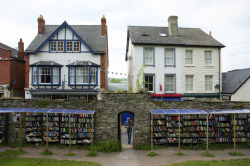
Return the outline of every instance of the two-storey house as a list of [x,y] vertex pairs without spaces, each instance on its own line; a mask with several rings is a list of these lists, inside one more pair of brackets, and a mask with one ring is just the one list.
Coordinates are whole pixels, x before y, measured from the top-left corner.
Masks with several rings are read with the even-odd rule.
[[126,55],[125,59],[128,63],[128,89],[136,90],[136,85],[137,75],[142,65],[145,65],[143,80],[145,81],[144,90],[152,93],[152,97],[158,97],[162,100],[179,100],[184,99],[207,98],[218,98],[221,90],[221,49],[225,46],[210,36],[198,28],[178,28],[178,16],[170,16],[168,20],[168,27],[142,26],[128,26],[127,39]]
[[63,98],[70,99],[79,98],[90,99],[95,98],[100,89],[108,90],[108,41],[106,21],[106,17],[101,18],[101,25],[69,25],[66,21],[59,25],[45,25],[45,20],[41,15],[38,19],[38,33],[34,39],[27,48],[25,52],[26,54],[26,78],[25,82],[26,86],[26,93],[25,91],[26,98],[36,97],[49,98],[53,99],[56,98]]
[[0,97],[9,97],[13,96],[18,97],[24,97],[24,80],[25,82],[24,75],[25,62],[24,49],[24,44],[21,38],[18,44],[18,50],[17,50],[6,45],[2,43],[0,43]]

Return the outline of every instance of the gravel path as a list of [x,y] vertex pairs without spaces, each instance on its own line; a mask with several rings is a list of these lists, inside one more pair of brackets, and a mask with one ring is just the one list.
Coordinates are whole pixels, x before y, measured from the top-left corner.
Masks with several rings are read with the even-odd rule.
[[[159,156],[153,157],[148,157],[147,154],[151,151],[137,151],[132,149],[132,145],[127,145],[127,135],[123,130],[122,138],[123,148],[123,152],[117,153],[98,153],[98,157],[87,157],[86,155],[89,151],[72,149],[72,153],[76,156],[66,156],[64,155],[70,151],[67,149],[49,148],[55,155],[44,157],[39,154],[45,150],[41,147],[31,148],[33,147],[25,147],[22,149],[28,153],[28,154],[20,156],[27,158],[45,158],[61,160],[66,160],[87,161],[91,161],[99,163],[103,166],[158,166],[187,161],[188,160],[225,160],[245,158],[250,158],[250,150],[244,149],[240,149],[236,151],[243,154],[246,156],[229,156],[228,153],[233,151],[232,149],[213,151],[208,151],[216,156],[214,157],[204,157],[200,155],[206,151],[202,150],[182,150],[180,151],[186,155],[184,156],[176,156],[172,154],[177,153],[178,149],[176,148],[169,148],[154,150],[155,153],[159,154]],[[1,147],[0,152],[6,150],[11,148]]]

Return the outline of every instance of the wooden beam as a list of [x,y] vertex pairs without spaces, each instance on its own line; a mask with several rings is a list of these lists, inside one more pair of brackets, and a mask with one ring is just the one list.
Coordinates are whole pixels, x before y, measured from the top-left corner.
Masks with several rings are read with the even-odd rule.
[[178,118],[179,118],[179,134],[178,147],[178,151],[180,155],[180,114]]
[[151,151],[153,151],[153,114],[151,114]]

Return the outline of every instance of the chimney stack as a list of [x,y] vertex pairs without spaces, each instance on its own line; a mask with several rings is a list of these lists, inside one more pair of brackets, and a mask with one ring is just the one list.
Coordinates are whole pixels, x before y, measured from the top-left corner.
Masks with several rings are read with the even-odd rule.
[[212,36],[212,32],[210,31],[209,30],[209,35]]
[[103,17],[101,19],[101,36],[106,36],[106,19],[104,14]]
[[21,37],[20,40],[18,43],[18,57],[22,59],[24,59],[24,44]]
[[39,15],[41,16],[37,19],[38,23],[38,35],[40,35],[41,36],[45,30],[45,20],[44,20],[42,15]]
[[168,22],[169,28],[168,26],[169,31],[169,35],[172,37],[177,37],[179,35],[178,32],[178,16],[171,16],[168,18]]

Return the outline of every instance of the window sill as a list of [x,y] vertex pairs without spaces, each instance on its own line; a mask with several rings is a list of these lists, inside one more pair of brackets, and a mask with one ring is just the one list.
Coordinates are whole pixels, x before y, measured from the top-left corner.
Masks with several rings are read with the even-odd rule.
[[214,65],[205,65],[205,67],[214,67]]
[[165,65],[165,67],[176,67],[176,65]]
[[30,84],[33,86],[61,86],[61,84]]
[[195,65],[191,65],[185,64],[184,67],[195,67]]

